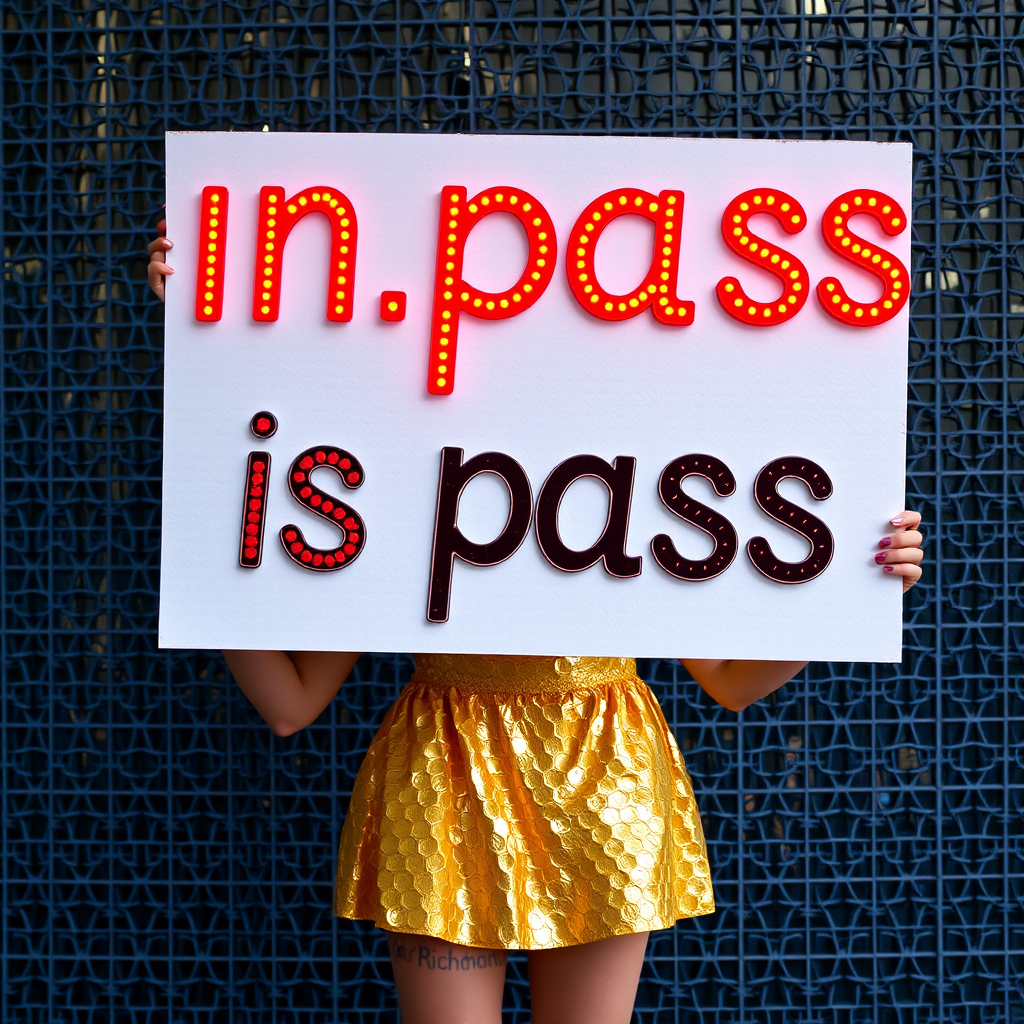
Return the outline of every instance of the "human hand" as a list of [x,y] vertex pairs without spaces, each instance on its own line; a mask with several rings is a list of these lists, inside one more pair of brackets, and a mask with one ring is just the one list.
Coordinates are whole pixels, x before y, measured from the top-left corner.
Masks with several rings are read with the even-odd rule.
[[163,236],[166,230],[166,221],[162,219],[157,226],[159,237],[150,243],[147,248],[150,255],[150,261],[148,267],[148,283],[150,288],[163,303],[165,297],[165,277],[173,275],[174,271],[166,262],[166,256],[168,251],[173,248],[173,242]]
[[889,521],[894,528],[894,532],[882,538],[877,545],[884,550],[874,556],[876,563],[880,564],[884,572],[902,577],[903,593],[908,590],[921,578],[922,572],[920,565],[923,558],[922,542],[923,538],[918,529],[921,522],[921,515],[915,511],[904,510]]

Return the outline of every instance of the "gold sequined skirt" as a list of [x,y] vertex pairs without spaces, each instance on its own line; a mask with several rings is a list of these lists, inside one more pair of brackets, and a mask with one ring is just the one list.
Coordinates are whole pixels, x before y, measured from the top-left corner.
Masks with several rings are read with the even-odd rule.
[[371,920],[383,929],[432,936],[465,946],[545,949],[668,927],[678,919],[712,913],[714,904],[704,839],[689,776],[656,700],[636,674],[632,659],[453,656],[418,656],[415,674],[386,717],[359,771],[341,841],[335,893],[336,915]]

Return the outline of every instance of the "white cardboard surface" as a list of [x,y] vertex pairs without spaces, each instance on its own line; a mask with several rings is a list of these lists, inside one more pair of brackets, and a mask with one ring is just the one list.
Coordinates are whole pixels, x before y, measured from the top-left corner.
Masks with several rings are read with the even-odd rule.
[[[828,252],[818,226],[830,200],[853,187],[881,188],[911,211],[911,147],[893,144],[518,136],[173,133],[167,137],[167,222],[176,274],[167,284],[164,469],[160,646],[180,648],[251,648],[888,661],[901,658],[901,587],[872,561],[889,518],[904,506],[908,310],[871,330],[845,327],[824,313],[813,296],[794,319],[778,328],[749,328],[726,316],[713,292],[719,278],[734,274],[762,302],[779,295],[777,281],[729,253],[719,233],[725,204],[748,187],[779,187],[801,200],[811,222],[796,236],[785,235],[770,217],[755,218],[752,229],[803,259],[813,283],[835,274],[861,302],[877,297],[878,281]],[[443,446],[508,453],[525,468],[536,496],[552,468],[577,453],[637,458],[627,553],[644,558],[641,577],[612,579],[600,563],[581,573],[565,574],[545,562],[532,532],[511,560],[481,569],[455,560],[449,622],[429,624],[426,609],[440,454]],[[496,184],[525,188],[547,206],[558,235],[558,264],[550,287],[531,309],[507,321],[461,320],[454,395],[427,396],[426,373],[440,189],[461,183],[471,195]],[[622,323],[601,322],[578,307],[566,283],[564,247],[583,206],[604,192],[622,186],[686,191],[678,295],[696,302],[695,323],[682,329],[660,325],[649,312]],[[301,219],[287,241],[280,319],[269,325],[251,321],[257,198],[262,185],[283,185],[287,196],[314,184],[344,191],[355,204],[359,227],[354,318],[347,324],[324,318],[328,224],[321,215]],[[337,533],[296,504],[286,490],[286,469],[297,453],[314,444],[333,444],[355,453],[367,471],[364,486],[348,492],[325,470],[315,482],[357,508],[366,522],[367,546],[351,566],[327,574],[300,569],[286,557],[275,534],[285,522],[300,523],[310,544],[332,544]],[[776,584],[755,571],[744,550],[750,536],[765,535],[783,560],[805,558],[808,543],[761,512],[752,496],[755,475],[768,462],[786,454],[811,458],[826,469],[835,487],[830,499],[816,503],[799,481],[785,481],[780,492],[825,521],[835,536],[835,556],[821,577],[800,586]],[[681,582],[662,571],[649,551],[652,536],[668,532],[682,554],[695,559],[710,552],[711,540],[664,509],[657,495],[658,476],[670,459],[693,452],[716,455],[736,474],[737,493],[722,499],[699,477],[687,480],[687,492],[726,515],[737,529],[740,550],[727,572],[707,582]],[[197,323],[193,316],[200,192],[209,183],[230,189],[224,316],[218,324]],[[465,278],[486,290],[508,287],[522,271],[526,243],[512,219],[492,215],[477,225],[466,247]],[[651,263],[651,226],[629,216],[608,227],[597,250],[600,281],[612,291],[632,289]],[[274,458],[263,563],[256,571],[238,566],[238,548],[247,452],[268,450]],[[569,546],[589,547],[605,523],[606,491],[594,480],[581,480],[568,491],[559,516],[562,538]],[[499,481],[485,474],[466,487],[458,524],[473,541],[491,540],[504,525],[508,504]],[[890,239],[866,216],[851,226],[910,264],[910,230]],[[382,290],[407,291],[407,317],[397,324],[378,319]],[[278,415],[280,430],[266,442],[249,434],[250,417],[264,408]]]

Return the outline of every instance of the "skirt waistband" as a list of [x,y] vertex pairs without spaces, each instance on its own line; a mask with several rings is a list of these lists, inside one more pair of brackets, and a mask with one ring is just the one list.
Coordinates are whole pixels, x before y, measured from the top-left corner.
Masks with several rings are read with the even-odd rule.
[[502,656],[494,655],[430,655],[416,655],[416,667],[410,683],[451,687],[468,690],[510,694],[555,693],[606,686],[613,683],[636,679],[636,662],[630,658]]

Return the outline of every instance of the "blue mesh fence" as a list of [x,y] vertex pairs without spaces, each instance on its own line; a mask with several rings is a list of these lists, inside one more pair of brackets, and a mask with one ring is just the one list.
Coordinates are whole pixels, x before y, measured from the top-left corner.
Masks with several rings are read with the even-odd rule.
[[[384,1022],[398,1019],[384,946],[372,930],[330,916],[334,845],[361,754],[412,665],[407,655],[369,655],[319,723],[287,741],[273,738],[235,688],[216,652],[159,652],[155,645],[161,454],[161,312],[144,287],[145,252],[163,201],[162,135],[166,129],[597,133],[899,140],[915,144],[914,261],[908,437],[909,501],[927,515],[929,572],[908,598],[904,665],[815,665],[779,694],[737,716],[714,707],[673,662],[644,663],[694,774],[711,847],[719,912],[654,936],[637,1003],[638,1022],[1024,1023],[1024,662],[1021,645],[1024,167],[1024,10],[1004,0],[649,0],[514,0],[446,3],[120,2],[16,0],[3,6],[3,442],[2,961],[3,1022]],[[506,1019],[529,1020],[524,962],[512,959]]]

